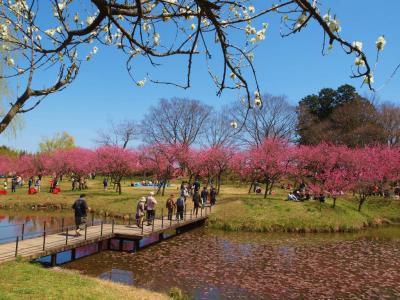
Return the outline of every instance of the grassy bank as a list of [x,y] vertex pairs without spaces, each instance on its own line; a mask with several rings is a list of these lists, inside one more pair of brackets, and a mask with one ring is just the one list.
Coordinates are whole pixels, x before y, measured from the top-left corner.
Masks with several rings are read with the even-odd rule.
[[97,299],[158,299],[170,299],[167,295],[133,287],[102,280],[87,277],[74,272],[58,270],[46,269],[40,266],[24,262],[13,262],[0,265],[0,299]]
[[230,231],[279,232],[324,232],[355,231],[371,226],[400,221],[400,200],[390,200],[379,198],[370,198],[360,212],[357,211],[358,203],[348,195],[346,199],[338,199],[336,207],[332,209],[332,200],[327,198],[327,202],[321,205],[316,201],[297,202],[285,201],[287,191],[278,189],[267,200],[257,195],[247,195],[243,194],[225,198],[220,205],[215,207],[214,213],[210,218],[209,223],[212,228]]

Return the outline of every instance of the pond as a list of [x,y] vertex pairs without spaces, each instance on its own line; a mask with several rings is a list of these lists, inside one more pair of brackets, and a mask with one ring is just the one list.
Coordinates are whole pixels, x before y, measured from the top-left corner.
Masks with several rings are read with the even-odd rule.
[[[172,287],[178,287],[195,299],[297,299],[350,298],[354,299],[377,298],[400,299],[400,225],[366,230],[360,233],[330,234],[284,234],[228,233],[201,228],[182,234],[135,253],[129,253],[106,251],[65,264],[63,268],[77,270],[87,275],[115,281],[157,291],[167,291]],[[60,225],[61,215],[52,219],[47,215],[31,215],[29,220],[26,216],[5,216],[0,223],[0,238],[4,232],[1,228],[6,222],[13,223],[27,221],[40,229],[45,219],[51,224]]]
[[157,291],[167,291],[172,287],[177,286],[195,299],[259,299],[338,298],[400,298],[400,227],[388,227],[355,234],[292,235],[276,234],[250,234],[224,233],[201,229],[185,233],[134,254],[113,252],[108,251],[66,264],[65,268],[77,270],[88,275],[125,283]]

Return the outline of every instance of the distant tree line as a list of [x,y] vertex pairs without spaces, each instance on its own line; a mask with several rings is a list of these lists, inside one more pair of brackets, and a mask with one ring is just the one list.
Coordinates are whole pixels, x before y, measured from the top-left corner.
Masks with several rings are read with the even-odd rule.
[[128,143],[135,139],[143,141],[148,144],[182,144],[188,146],[196,145],[201,146],[243,146],[260,145],[266,139],[283,139],[301,145],[317,145],[324,142],[336,145],[345,145],[351,147],[385,144],[391,146],[400,144],[400,106],[393,103],[385,102],[381,104],[376,103],[375,99],[361,96],[353,86],[345,84],[336,89],[328,88],[323,88],[316,94],[307,95],[299,101],[297,106],[292,105],[284,95],[262,95],[261,105],[255,104],[254,109],[248,110],[246,103],[237,102],[217,110],[197,100],[183,98],[161,99],[156,106],[151,107],[141,122],[125,121],[118,124],[111,123],[108,130],[100,132],[96,141],[101,145],[109,145],[127,147]]
[[[162,99],[154,106],[150,108],[141,121],[131,120],[125,120],[121,122],[110,122],[108,127],[99,131],[95,140],[99,146],[115,146],[123,148],[129,148],[134,140],[142,141],[146,144],[161,144],[210,147],[219,146],[239,146],[244,147],[262,144],[267,139],[273,139],[286,140],[294,144],[307,145],[317,145],[323,143],[353,147],[376,145],[387,145],[392,146],[400,144],[400,106],[393,103],[385,102],[380,104],[374,99],[359,95],[354,87],[346,84],[334,89],[325,87],[315,94],[308,95],[301,99],[297,106],[292,105],[284,95],[274,95],[266,94],[261,96],[261,102],[257,103],[258,98],[254,98],[255,106],[249,111],[245,101],[239,101],[217,110],[198,100],[183,98]],[[74,138],[64,131],[51,138],[44,138],[40,144],[40,152],[49,152],[59,149],[67,149],[75,147]]]

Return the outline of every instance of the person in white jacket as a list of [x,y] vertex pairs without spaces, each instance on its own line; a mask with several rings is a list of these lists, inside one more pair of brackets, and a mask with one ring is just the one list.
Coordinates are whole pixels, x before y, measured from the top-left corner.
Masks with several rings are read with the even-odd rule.
[[155,211],[157,203],[156,199],[154,197],[154,192],[150,192],[149,196],[146,198],[146,202],[147,220],[147,226],[152,225],[153,220],[154,222],[155,215]]

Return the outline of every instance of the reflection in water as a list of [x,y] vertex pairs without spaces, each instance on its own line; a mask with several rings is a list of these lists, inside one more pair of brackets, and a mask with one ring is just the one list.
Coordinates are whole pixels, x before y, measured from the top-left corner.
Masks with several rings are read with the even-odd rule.
[[133,272],[129,271],[126,271],[118,269],[111,269],[111,271],[106,272],[99,275],[99,278],[103,279],[112,280],[112,281],[126,284],[133,285],[134,283]]
[[291,299],[306,298],[310,299],[333,298],[400,298],[400,227],[389,227],[352,234],[311,234],[307,235],[293,234],[251,234],[223,233],[200,229],[185,233],[134,254],[106,251],[65,265],[66,268],[81,270],[85,274],[105,278],[154,290],[165,291],[174,286],[179,287],[195,299]]

